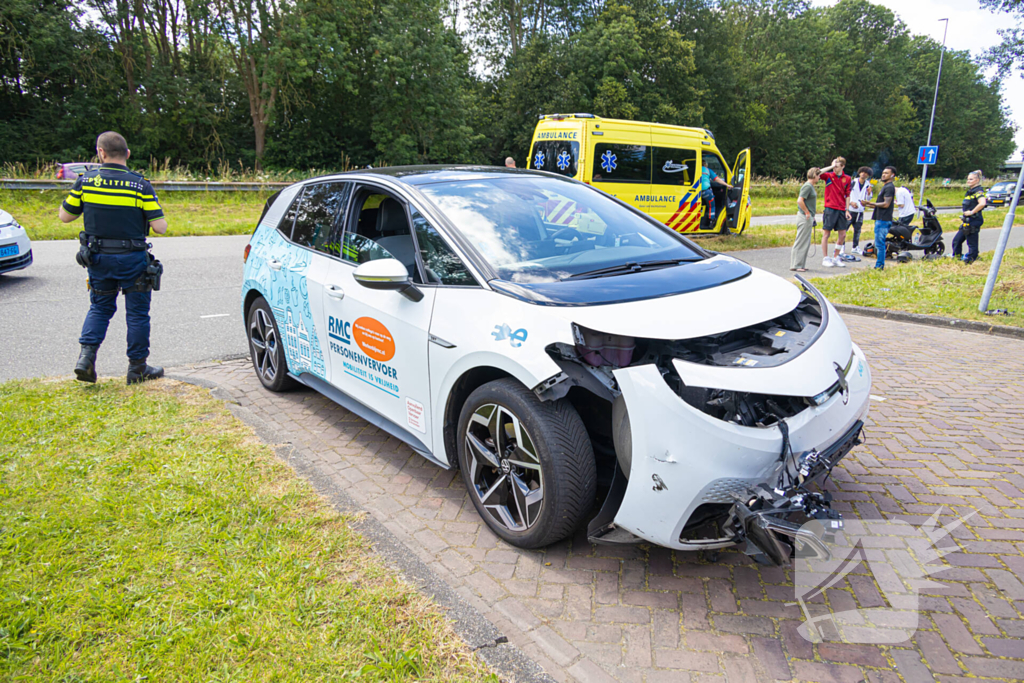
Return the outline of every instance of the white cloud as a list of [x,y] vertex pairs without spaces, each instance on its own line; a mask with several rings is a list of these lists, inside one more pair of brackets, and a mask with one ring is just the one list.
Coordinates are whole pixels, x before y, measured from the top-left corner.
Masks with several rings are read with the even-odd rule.
[[[997,14],[981,8],[976,0],[873,0],[873,4],[885,6],[894,12],[913,34],[930,36],[937,42],[942,43],[945,22],[938,21],[943,18],[949,18],[949,28],[945,43],[949,49],[970,51],[976,57],[988,48],[997,45],[1000,41],[997,30],[1002,27],[1013,26],[1013,20],[1004,14]],[[1010,108],[1012,117],[1018,128],[1016,139],[1018,151],[1024,149],[1024,78],[1013,74],[1003,82],[1004,101]],[[834,6],[838,0],[815,0],[811,3],[818,6]]]

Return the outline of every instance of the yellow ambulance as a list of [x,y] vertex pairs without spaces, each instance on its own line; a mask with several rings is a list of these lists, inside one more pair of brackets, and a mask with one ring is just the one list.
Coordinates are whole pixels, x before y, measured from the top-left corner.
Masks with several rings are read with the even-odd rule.
[[[690,234],[741,233],[749,224],[750,149],[740,152],[732,169],[725,163],[711,133],[704,129],[597,117],[590,113],[543,115],[533,135],[528,168],[552,172],[586,182],[639,209],[678,232]],[[730,189],[716,183],[711,184],[717,211],[711,220],[708,204],[700,198],[702,170],[705,166],[734,187]]]

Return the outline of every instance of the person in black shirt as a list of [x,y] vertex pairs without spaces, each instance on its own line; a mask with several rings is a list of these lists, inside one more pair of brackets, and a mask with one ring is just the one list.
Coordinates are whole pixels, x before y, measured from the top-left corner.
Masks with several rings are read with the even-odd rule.
[[[984,221],[982,212],[986,205],[985,189],[981,187],[981,175],[977,170],[969,174],[967,179],[968,185],[962,205],[962,224],[953,239],[952,246],[952,258],[960,259],[969,264],[976,260],[979,255],[978,236]],[[962,246],[966,240],[968,251],[966,255],[961,256]]]
[[881,180],[884,185],[879,193],[876,201],[862,201],[863,206],[874,209],[872,217],[875,222],[874,235],[874,240],[876,252],[876,262],[875,269],[884,269],[886,253],[886,239],[888,232],[892,225],[893,213],[893,204],[895,196],[895,187],[893,180],[896,175],[896,169],[888,165],[881,174]]
[[150,229],[162,235],[167,229],[167,222],[152,186],[142,175],[129,171],[126,164],[131,153],[123,136],[115,132],[105,132],[97,138],[97,153],[103,165],[80,176],[60,208],[59,219],[68,224],[83,215],[84,229],[79,236],[83,246],[79,256],[81,264],[87,267],[91,306],[85,320],[80,338],[81,352],[75,368],[77,379],[88,382],[96,382],[95,360],[98,349],[105,337],[110,320],[115,313],[118,290],[125,294],[129,368],[126,381],[130,384],[163,376],[163,368],[147,365],[149,351],[151,288],[144,278],[150,262],[146,240]]

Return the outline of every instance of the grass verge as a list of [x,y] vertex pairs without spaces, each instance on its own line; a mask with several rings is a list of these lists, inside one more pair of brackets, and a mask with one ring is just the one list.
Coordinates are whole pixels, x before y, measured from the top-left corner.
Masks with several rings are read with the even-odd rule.
[[469,653],[433,604],[391,574],[338,514],[299,479],[219,403],[197,388],[167,380],[135,388],[110,381],[87,387],[69,382],[12,382],[0,386],[0,681],[398,681],[497,681]]
[[[164,192],[159,198],[169,223],[168,236],[249,234],[254,230],[270,192]],[[58,209],[67,193],[59,191],[0,190],[0,208],[10,213],[27,231],[31,240],[76,239],[82,228],[81,219],[67,225],[58,219]]]
[[905,264],[889,263],[883,271],[865,270],[834,278],[816,278],[811,281],[833,302],[838,303],[981,321],[992,324],[1024,327],[1024,247],[1006,250],[989,309],[1008,309],[1012,315],[985,315],[977,310],[991,262],[993,252],[985,253],[971,266],[951,259],[917,260]]

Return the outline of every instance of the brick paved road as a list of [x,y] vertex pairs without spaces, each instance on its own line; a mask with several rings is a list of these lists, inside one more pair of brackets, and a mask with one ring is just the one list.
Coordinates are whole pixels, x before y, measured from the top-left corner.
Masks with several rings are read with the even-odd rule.
[[[850,329],[871,360],[879,402],[873,402],[867,442],[848,457],[829,485],[847,518],[874,519],[892,515],[918,523],[943,504],[943,521],[978,511],[954,536],[960,549],[944,559],[950,567],[936,576],[942,587],[924,590],[920,626],[913,639],[893,646],[810,643],[796,632],[802,621],[798,608],[784,605],[795,597],[790,570],[755,566],[738,552],[723,552],[717,561],[658,548],[591,546],[582,536],[541,551],[521,551],[501,542],[480,522],[457,473],[434,467],[395,440],[309,390],[278,396],[262,390],[249,364],[237,362],[191,368],[186,374],[218,383],[239,402],[276,427],[310,463],[335,481],[558,681],[659,683],[671,681],[887,681],[1024,680],[1024,415],[1024,342],[851,316]],[[882,600],[875,580],[862,566],[827,593],[832,609],[878,606]]]

